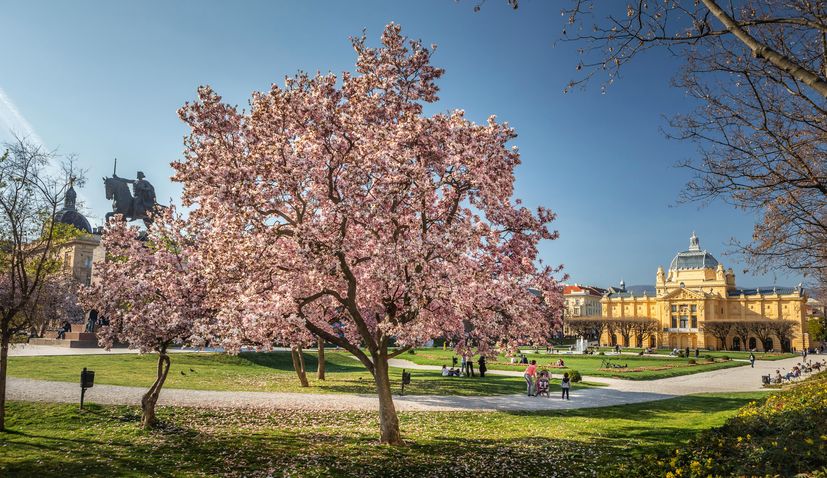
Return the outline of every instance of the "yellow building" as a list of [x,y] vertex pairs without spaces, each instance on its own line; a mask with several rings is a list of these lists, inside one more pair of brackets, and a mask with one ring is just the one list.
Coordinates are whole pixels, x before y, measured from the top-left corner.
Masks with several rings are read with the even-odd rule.
[[671,262],[668,272],[658,267],[655,286],[627,290],[621,281],[621,288],[610,288],[601,300],[603,319],[610,324],[616,324],[621,320],[639,320],[652,319],[658,323],[657,331],[638,344],[635,337],[622,337],[609,327],[602,331],[601,344],[641,347],[700,348],[741,350],[752,349],[761,350],[802,349],[810,346],[806,333],[806,309],[807,297],[800,284],[797,288],[776,287],[755,289],[736,288],[734,271],[725,268],[707,251],[701,249],[698,239],[693,232],[688,250],[678,253]]

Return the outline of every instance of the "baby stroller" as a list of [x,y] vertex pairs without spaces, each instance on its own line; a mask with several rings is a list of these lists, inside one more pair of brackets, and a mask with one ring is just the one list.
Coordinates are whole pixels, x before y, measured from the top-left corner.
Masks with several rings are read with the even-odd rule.
[[545,396],[550,398],[549,389],[549,373],[546,371],[541,371],[538,378],[537,383],[537,387],[536,396],[546,395]]

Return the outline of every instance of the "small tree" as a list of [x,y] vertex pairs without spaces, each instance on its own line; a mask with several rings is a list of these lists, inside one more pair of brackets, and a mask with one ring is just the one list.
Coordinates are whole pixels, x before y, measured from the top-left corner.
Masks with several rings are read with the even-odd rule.
[[[63,321],[67,321],[71,323],[82,323],[84,312],[78,302],[78,285],[70,274],[65,271],[58,271],[44,278],[34,297],[21,313],[23,319],[29,326],[31,334],[38,337],[43,337],[47,329]],[[69,231],[71,235],[75,231]]]
[[633,332],[639,347],[645,347],[644,343],[651,337],[656,336],[660,328],[660,323],[656,319],[644,318],[640,318],[635,320],[632,326]]
[[827,341],[827,320],[823,317],[811,317],[808,322],[808,331],[811,340],[816,341],[822,342]]
[[101,242],[107,253],[107,260],[98,266],[95,284],[84,291],[83,302],[88,308],[97,310],[109,319],[109,324],[100,328],[98,335],[100,342],[108,349],[116,342],[125,343],[143,353],[154,352],[158,354],[156,380],[142,398],[142,427],[151,429],[156,423],[155,406],[169,370],[171,362],[167,349],[174,344],[202,344],[214,326],[209,320],[213,315],[207,304],[207,284],[199,268],[201,263],[197,250],[198,237],[183,220],[174,217],[171,209],[162,217],[157,217],[146,233],[140,233],[137,228],[128,226],[125,222],[114,220],[106,227]]
[[[555,215],[541,207],[534,214],[512,198],[518,153],[506,144],[516,136],[512,129],[491,117],[485,125],[473,124],[459,111],[425,117],[422,104],[437,101],[436,81],[444,72],[430,64],[432,50],[405,38],[396,24],[386,27],[380,48],[369,48],[364,37],[352,40],[357,55],[356,74],[299,75],[252,97],[249,114],[225,104],[208,86],[199,89],[197,102],[184,105],[179,114],[191,129],[184,160],[174,163],[175,179],[184,182],[184,203],[197,206],[191,215],[214,226],[205,247],[209,248],[216,280],[238,290],[235,295],[257,303],[241,333],[224,335],[227,348],[241,346],[238,337],[262,335],[278,329],[291,336],[299,320],[305,330],[352,353],[373,376],[379,401],[381,443],[402,443],[389,380],[388,360],[434,337],[457,337],[457,349],[499,347],[514,350],[519,343],[544,343],[548,330],[554,328],[562,300],[551,267],[537,268],[539,241],[558,237],[546,227]],[[530,288],[542,291],[538,298]]]
[[704,321],[702,328],[704,332],[713,336],[721,343],[724,350],[728,350],[727,340],[733,329],[734,323],[731,321]]
[[748,348],[748,340],[750,335],[753,331],[754,327],[752,321],[735,321],[732,326],[732,332],[736,338],[737,336],[741,344],[742,349],[747,350]]
[[612,329],[617,331],[623,339],[623,347],[630,347],[630,340],[635,330],[637,320],[629,318],[627,319],[615,319],[607,320],[607,323],[613,324]]
[[576,336],[582,336],[591,339],[599,340],[604,328],[604,320],[600,317],[573,317],[565,319],[565,325],[568,329],[569,334]]
[[20,138],[14,143],[6,145],[6,151],[0,155],[0,431],[5,430],[5,402],[9,344],[15,334],[29,332],[36,322],[30,321],[40,316],[39,292],[50,291],[49,277],[60,273],[62,266],[56,251],[73,238],[78,230],[52,220],[65,191],[65,183],[47,173],[47,169],[55,156]]
[[783,352],[791,352],[791,340],[795,331],[795,325],[793,322],[785,320],[775,320],[771,321],[768,321],[768,325],[780,342]]

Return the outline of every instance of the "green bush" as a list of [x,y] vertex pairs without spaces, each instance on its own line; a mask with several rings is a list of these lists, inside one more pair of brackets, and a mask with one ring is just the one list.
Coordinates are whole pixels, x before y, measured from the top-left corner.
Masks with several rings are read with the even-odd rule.
[[613,477],[642,476],[661,476],[671,478],[696,478],[712,476],[823,476],[827,473],[827,434],[823,431],[827,419],[827,372],[823,372],[788,389],[741,408],[736,416],[727,420],[723,426],[704,431],[683,446],[666,455],[635,457],[624,461],[607,475]]
[[576,383],[578,383],[582,381],[582,376],[579,371],[575,370],[571,370],[570,372],[569,370],[569,375],[571,382]]
[[730,357],[726,355],[725,355],[721,357],[721,360],[724,361],[729,361],[730,359]]
[[604,356],[605,354],[605,352],[601,351],[600,352],[599,350],[598,355]]
[[409,354],[414,355],[416,354],[416,350],[415,349],[411,349],[406,352]]
[[696,360],[694,359],[689,359],[688,362],[690,365],[694,365],[696,364]]

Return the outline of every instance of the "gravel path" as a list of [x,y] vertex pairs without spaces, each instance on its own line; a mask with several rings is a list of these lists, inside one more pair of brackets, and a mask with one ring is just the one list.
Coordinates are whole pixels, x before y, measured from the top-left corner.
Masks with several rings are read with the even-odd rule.
[[[696,393],[713,392],[741,392],[762,390],[760,376],[772,373],[777,369],[788,369],[801,359],[793,358],[779,361],[757,361],[754,369],[747,366],[718,370],[685,376],[646,381],[634,381],[597,377],[584,377],[585,381],[606,383],[607,387],[585,388],[573,387],[570,401],[561,401],[555,395],[551,398],[516,395],[471,397],[443,396],[394,396],[396,407],[403,411],[448,411],[471,410],[494,411],[547,410],[587,408],[645,402]],[[271,408],[305,410],[378,410],[378,400],[372,395],[255,392],[207,391],[164,388],[158,404],[183,406],[249,408]],[[77,383],[47,381],[9,377],[7,393],[10,400],[73,403],[79,402],[80,389]],[[122,404],[137,405],[146,388],[105,385],[96,385],[86,393],[86,401],[101,404]],[[440,367],[414,364],[406,360],[393,359],[392,366],[410,369],[439,369]],[[491,374],[521,375],[513,371],[490,371]]]

